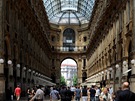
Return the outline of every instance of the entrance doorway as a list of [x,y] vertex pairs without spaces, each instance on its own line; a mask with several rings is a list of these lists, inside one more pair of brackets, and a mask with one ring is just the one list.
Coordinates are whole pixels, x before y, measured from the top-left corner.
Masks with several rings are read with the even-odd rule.
[[[76,86],[77,84],[77,63],[75,62],[76,61],[70,58],[66,58],[68,59],[63,60],[61,64],[61,85],[72,86]],[[65,85],[64,83],[65,81]]]

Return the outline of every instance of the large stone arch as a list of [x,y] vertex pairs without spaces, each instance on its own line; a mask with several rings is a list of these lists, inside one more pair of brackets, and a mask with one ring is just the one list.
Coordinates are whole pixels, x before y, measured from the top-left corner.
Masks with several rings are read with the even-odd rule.
[[75,61],[77,65],[77,60],[75,58],[71,57],[63,57],[63,59],[61,59],[60,64],[65,60],[70,58],[71,59]]
[[[80,54],[75,54],[74,56],[73,54],[63,54],[59,56],[59,58],[57,62],[58,65],[57,65],[57,67],[60,67],[63,60],[67,58],[70,58],[73,59],[76,62],[77,66],[78,83],[81,83],[82,82],[82,59],[80,59]],[[59,72],[59,74],[60,74],[60,68],[58,68],[57,72]],[[58,76],[57,74],[56,76]],[[59,75],[60,76],[60,75]],[[59,77],[58,78],[59,78]]]

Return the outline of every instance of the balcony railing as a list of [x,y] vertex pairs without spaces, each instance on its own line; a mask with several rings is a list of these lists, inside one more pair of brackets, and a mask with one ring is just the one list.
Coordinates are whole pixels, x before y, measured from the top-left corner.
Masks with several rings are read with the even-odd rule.
[[87,48],[85,47],[79,46],[75,46],[73,47],[52,47],[53,52],[54,51],[61,52],[85,52]]

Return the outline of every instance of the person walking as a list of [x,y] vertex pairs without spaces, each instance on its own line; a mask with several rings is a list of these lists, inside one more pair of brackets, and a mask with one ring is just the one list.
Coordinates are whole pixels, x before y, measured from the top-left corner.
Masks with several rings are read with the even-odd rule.
[[60,91],[61,101],[65,101],[66,99],[66,87],[65,89],[64,85]]
[[87,101],[90,101],[90,87],[87,87],[87,93],[88,97],[87,95]]
[[50,96],[50,101],[58,101],[58,99],[59,101],[58,96],[60,97],[59,93],[54,86],[52,91],[51,89]]
[[87,101],[88,97],[87,85],[86,87],[85,85],[83,89],[82,87],[82,101]]
[[27,101],[28,101],[33,97],[32,95],[32,91],[29,86],[27,89],[27,99],[28,97]]
[[117,96],[116,101],[135,101],[135,92],[134,94],[131,90],[130,92],[129,85],[129,83],[128,82],[124,82],[122,86],[122,91],[120,91],[118,95],[117,94],[116,98]]
[[80,101],[81,95],[81,91],[79,86],[78,86],[75,91],[75,99],[76,101]]
[[14,95],[16,96],[16,100],[19,101],[20,100],[21,90],[20,86],[18,84],[14,91]]
[[90,101],[95,101],[95,97],[96,91],[94,88],[95,86],[92,85],[92,88],[90,90]]
[[101,92],[100,87],[97,87],[97,85],[95,91],[96,89],[95,100],[95,101],[99,101],[99,97]]
[[73,97],[72,99],[74,99],[74,93],[75,93],[76,88],[73,86],[71,86],[70,89],[72,93],[72,97]]
[[41,91],[41,86],[39,84],[37,87],[37,90],[35,94],[31,99],[30,101],[35,101],[33,100],[39,101],[43,101],[44,99],[44,93],[42,89]]
[[73,97],[72,92],[70,89],[70,87],[68,87],[66,91],[66,100],[64,101],[71,101]]
[[106,86],[104,89],[103,87],[103,91],[100,96],[100,98],[99,96],[100,101],[113,101],[111,96],[108,91],[108,88]]

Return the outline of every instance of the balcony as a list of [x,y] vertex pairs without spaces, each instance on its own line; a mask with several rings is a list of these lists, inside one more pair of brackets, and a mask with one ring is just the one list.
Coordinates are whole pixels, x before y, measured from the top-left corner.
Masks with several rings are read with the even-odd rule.
[[53,52],[54,51],[61,52],[80,52],[78,53],[82,52],[86,52],[87,48],[86,47],[78,46],[72,46],[74,47],[70,46],[72,47],[52,47]]

